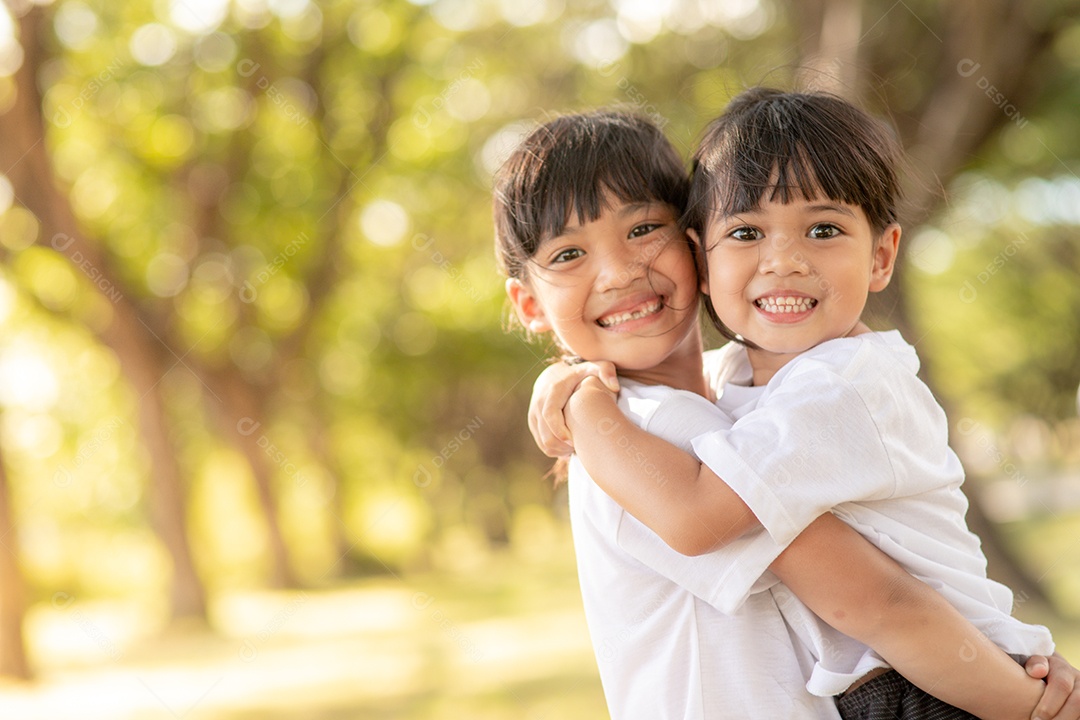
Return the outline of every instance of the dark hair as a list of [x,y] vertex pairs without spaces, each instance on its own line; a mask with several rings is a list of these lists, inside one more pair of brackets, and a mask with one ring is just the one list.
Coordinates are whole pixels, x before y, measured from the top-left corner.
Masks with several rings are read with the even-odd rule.
[[527,264],[544,238],[561,235],[573,212],[581,224],[600,218],[607,192],[624,202],[658,201],[671,205],[679,215],[685,210],[689,183],[684,163],[656,125],[641,117],[615,110],[561,116],[534,129],[518,146],[496,174],[494,190],[494,220],[497,260],[504,275],[521,279]]
[[[824,92],[787,92],[766,88],[754,88],[734,97],[723,114],[707,127],[692,162],[690,196],[681,224],[696,231],[703,242],[711,219],[757,209],[764,199],[788,203],[798,197],[809,201],[820,196],[862,208],[873,231],[879,234],[897,220],[900,190],[897,170],[903,155],[892,128],[844,99]],[[709,297],[704,299],[705,310],[719,331],[730,339],[738,339],[719,319]]]

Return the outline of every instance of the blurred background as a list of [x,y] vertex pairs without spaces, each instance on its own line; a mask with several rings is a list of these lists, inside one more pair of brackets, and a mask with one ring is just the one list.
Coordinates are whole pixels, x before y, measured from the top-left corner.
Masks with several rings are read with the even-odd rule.
[[491,174],[525,131],[555,114],[601,106],[628,108],[653,119],[688,157],[700,130],[739,91],[754,84],[831,88],[892,119],[910,153],[903,265],[873,309],[873,325],[899,327],[921,352],[924,374],[950,413],[955,447],[969,470],[970,523],[983,538],[993,576],[1014,588],[1019,616],[1051,627],[1064,655],[1080,663],[1080,112],[1080,3],[1068,0],[723,0],[354,0],[157,0],[141,2],[3,0],[0,16],[0,714],[14,718],[598,718],[606,713],[580,607],[563,494],[553,488],[549,462],[532,445],[524,419],[532,382],[552,352],[507,328],[503,289],[492,259]]

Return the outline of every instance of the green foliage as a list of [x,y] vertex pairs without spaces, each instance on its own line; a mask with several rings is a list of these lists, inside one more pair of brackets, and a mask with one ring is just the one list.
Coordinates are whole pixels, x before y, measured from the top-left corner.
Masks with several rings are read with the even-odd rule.
[[[46,237],[32,247],[36,221],[16,204],[0,217],[0,239],[12,259],[3,284],[18,295],[5,323],[4,354],[31,337],[65,400],[28,410],[6,399],[7,413],[50,425],[53,440],[13,441],[11,470],[19,493],[77,459],[103,418],[122,417],[127,429],[107,439],[85,471],[101,491],[51,494],[45,503],[20,505],[25,528],[58,524],[78,512],[89,531],[110,537],[119,526],[144,538],[148,525],[145,470],[130,393],[94,334],[114,319],[116,294],[133,302],[173,368],[163,380],[187,483],[198,562],[216,587],[258,583],[265,574],[266,536],[246,463],[233,446],[238,419],[205,381],[213,374],[250,385],[263,403],[258,435],[282,455],[271,459],[286,533],[307,582],[327,578],[337,565],[335,527],[356,561],[391,571],[437,563],[439,543],[471,524],[490,542],[505,543],[518,510],[547,502],[546,461],[531,445],[524,420],[529,389],[548,351],[505,329],[503,291],[492,260],[489,178],[520,133],[553,114],[608,104],[634,109],[655,119],[688,157],[702,125],[748,84],[791,82],[802,61],[796,13],[785,3],[746,3],[746,13],[706,3],[655,21],[604,3],[411,2],[229,3],[220,17],[184,18],[184,4],[58,0],[39,39],[50,58],[40,78],[52,170],[114,283],[107,286]],[[1056,418],[1068,416],[1080,366],[1075,222],[1032,225],[1019,214],[998,226],[970,222],[985,192],[1015,199],[1023,176],[1067,176],[1077,149],[1075,26],[1060,38],[1044,69],[1046,83],[1024,127],[1007,124],[971,164],[980,173],[950,214],[937,222],[955,247],[948,267],[931,273],[913,269],[905,279],[927,340],[921,349],[948,393],[999,419],[1020,411]],[[941,23],[939,3],[879,3],[864,12],[868,44],[888,32],[911,40],[879,44],[869,65],[894,116],[913,110],[938,71],[924,64],[940,50],[925,29]],[[26,567],[41,588],[82,583],[87,574],[57,566],[28,534]],[[1022,231],[1031,239],[966,304],[957,297]],[[69,358],[95,358],[85,371],[74,371]],[[0,80],[0,107],[10,102],[12,86]],[[65,551],[82,542],[58,540]]]
[[1075,281],[1080,274],[1080,248],[1074,228],[1054,222],[1049,213],[1061,207],[1070,193],[1080,196],[1080,184],[1073,176],[1062,176],[1057,184],[1025,182],[1007,188],[984,177],[970,176],[959,181],[956,202],[940,221],[947,230],[926,229],[914,242],[914,270],[907,279],[937,380],[948,396],[958,399],[966,412],[1003,428],[1017,414],[1028,414],[1051,421],[1075,417],[1080,351],[1080,289]]

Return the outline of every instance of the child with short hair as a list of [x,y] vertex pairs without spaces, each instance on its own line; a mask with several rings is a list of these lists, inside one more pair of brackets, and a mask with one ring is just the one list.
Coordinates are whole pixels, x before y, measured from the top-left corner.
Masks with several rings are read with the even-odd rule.
[[[528,332],[553,334],[568,357],[613,361],[623,377],[621,406],[638,421],[688,439],[716,412],[706,396],[697,311],[698,272],[693,245],[677,224],[686,203],[687,183],[678,156],[654,125],[620,113],[595,113],[558,118],[533,131],[521,144],[496,177],[495,212],[497,252],[511,302]],[[806,607],[779,582],[754,594],[728,615],[716,607],[717,578],[754,580],[731,549],[690,558],[677,553],[603,494],[575,458],[569,468],[570,511],[584,605],[607,701],[613,718],[776,717],[838,717],[833,700],[805,692],[806,674],[818,659],[810,651],[816,645],[845,656],[866,654],[866,647],[815,621]],[[841,629],[875,646],[897,667],[929,684],[948,678],[935,692],[955,701],[968,701],[980,678],[993,678],[992,696],[1005,717],[1027,715],[1043,693],[1043,684],[1025,677],[1018,664],[992,647],[977,653],[971,663],[958,664],[950,653],[922,653],[926,648],[980,643],[980,636],[940,596],[902,570],[843,523],[827,515],[810,524],[770,566],[800,599]],[[736,542],[734,546],[752,550],[763,531]],[[1043,699],[1054,712],[1063,701],[1048,691]],[[676,415],[666,411],[672,396],[684,401]],[[888,616],[904,620],[898,628],[885,620]],[[793,617],[807,633],[792,632]],[[873,662],[858,664],[858,670],[872,670]]]
[[[994,657],[1048,655],[1054,650],[1048,630],[1011,618],[1012,592],[987,578],[978,539],[966,529],[961,467],[948,447],[945,417],[917,376],[918,358],[897,333],[872,333],[860,320],[868,292],[883,290],[891,278],[901,232],[896,220],[898,149],[887,128],[836,96],[755,89],[738,96],[707,131],[695,158],[685,225],[707,259],[706,307],[723,333],[736,340],[724,348],[714,376],[722,412],[708,416],[688,393],[670,395],[642,429],[624,397],[637,386],[622,382],[622,398],[583,369],[550,369],[538,382],[540,397],[534,430],[549,437],[563,433],[561,412],[566,393],[565,420],[580,465],[615,501],[681,553],[723,555],[739,569],[708,585],[710,602],[731,613],[769,586],[775,599],[781,594],[769,569],[784,579],[776,565],[817,522],[838,517],[944,597],[990,641],[944,639],[919,644],[916,636],[926,629],[892,616],[893,633],[913,635],[899,652],[868,640],[882,655],[838,641],[788,597],[777,602],[799,640],[810,648],[815,660],[806,685],[813,695],[836,696],[843,718],[911,718],[1028,717],[1036,706],[1019,673],[1000,668],[996,677],[971,672],[968,662]],[[843,625],[845,613],[874,609],[817,607],[792,586],[822,618],[859,638]],[[1040,718],[1059,711],[1075,717],[1078,694],[1039,707]],[[550,244],[544,253],[558,258],[574,251],[575,237]],[[669,419],[692,414],[700,426],[689,432]],[[579,320],[608,330],[609,315]],[[825,566],[827,558],[810,556],[805,562]],[[1064,670],[1071,692],[1077,673]],[[1003,690],[1002,682],[1015,682],[1017,690]],[[646,317],[651,305],[634,310]]]

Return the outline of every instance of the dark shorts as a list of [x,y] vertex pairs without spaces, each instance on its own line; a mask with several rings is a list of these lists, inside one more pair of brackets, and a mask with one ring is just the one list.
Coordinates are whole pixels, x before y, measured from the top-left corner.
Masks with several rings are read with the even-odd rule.
[[893,669],[866,682],[855,689],[837,698],[837,705],[841,718],[847,720],[978,720],[975,716],[935,698],[915,686]]
[[[838,697],[836,703],[842,720],[979,720],[975,716],[934,697],[918,688],[893,669],[867,681],[853,690]],[[1012,654],[1013,659],[1022,666],[1028,658]]]

